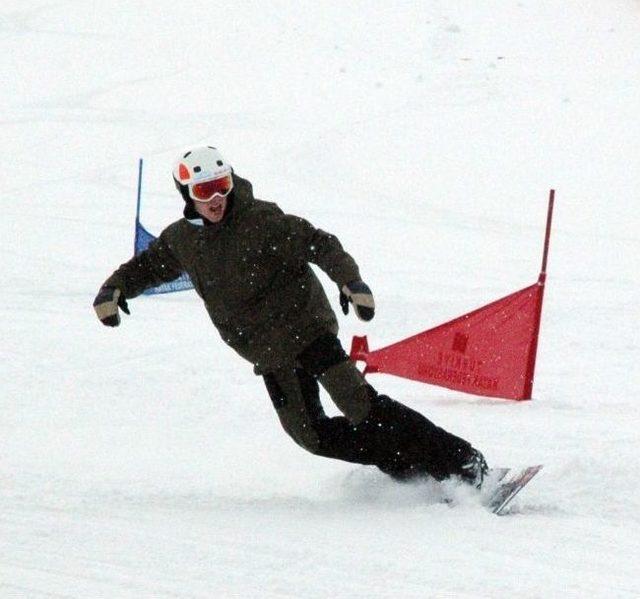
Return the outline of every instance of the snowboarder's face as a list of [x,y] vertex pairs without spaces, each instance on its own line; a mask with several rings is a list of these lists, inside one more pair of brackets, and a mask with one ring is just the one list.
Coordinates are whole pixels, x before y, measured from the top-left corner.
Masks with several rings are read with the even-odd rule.
[[210,200],[205,202],[199,201],[193,201],[194,207],[197,213],[204,218],[213,223],[217,223],[221,221],[224,215],[227,205],[227,197],[216,195]]

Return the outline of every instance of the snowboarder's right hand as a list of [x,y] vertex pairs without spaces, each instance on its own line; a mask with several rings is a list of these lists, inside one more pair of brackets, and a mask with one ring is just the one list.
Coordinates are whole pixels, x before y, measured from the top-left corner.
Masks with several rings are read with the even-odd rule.
[[126,314],[130,314],[126,300],[121,290],[117,287],[103,286],[98,293],[94,301],[93,306],[100,321],[106,326],[114,327],[120,325],[120,316],[118,308],[120,307]]

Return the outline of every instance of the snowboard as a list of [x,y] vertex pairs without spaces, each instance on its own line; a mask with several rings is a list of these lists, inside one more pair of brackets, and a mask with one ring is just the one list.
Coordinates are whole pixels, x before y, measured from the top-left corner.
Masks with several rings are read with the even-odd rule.
[[484,498],[483,503],[491,512],[497,515],[504,515],[507,507],[516,496],[536,475],[542,469],[543,465],[536,465],[520,469],[500,468],[491,469],[488,474],[487,479],[487,483],[483,488],[483,494]]

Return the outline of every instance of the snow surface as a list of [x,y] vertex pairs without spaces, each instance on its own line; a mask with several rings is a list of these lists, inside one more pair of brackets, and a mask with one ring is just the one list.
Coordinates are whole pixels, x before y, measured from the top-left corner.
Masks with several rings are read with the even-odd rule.
[[[2,241],[0,403],[0,597],[640,597],[639,344],[640,4],[631,0],[524,0],[388,2],[76,1],[3,0],[0,8]],[[221,342],[194,292],[135,299],[120,329],[100,327],[90,306],[100,284],[132,251],[138,156],[145,156],[143,222],[155,233],[181,214],[170,176],[171,164],[182,147],[214,143],[262,197],[340,236],[375,293],[379,312],[370,325],[340,316],[345,347],[353,334],[367,334],[373,349],[423,330],[534,282],[539,271],[548,189],[558,189],[534,401],[521,403],[484,399],[375,374],[371,383],[479,446],[493,465],[547,464],[544,470],[516,502],[511,517],[496,518],[462,493],[454,509],[437,502],[438,488],[395,485],[375,470],[315,457],[300,450],[281,430],[260,379]],[[338,308],[334,285],[323,275],[327,290]]]

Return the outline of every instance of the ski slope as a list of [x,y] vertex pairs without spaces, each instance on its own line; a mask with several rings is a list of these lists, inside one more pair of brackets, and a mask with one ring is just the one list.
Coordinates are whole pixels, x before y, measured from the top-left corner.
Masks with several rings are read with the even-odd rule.
[[[348,597],[640,597],[639,383],[640,123],[640,4],[634,0],[514,0],[262,2],[3,0],[0,10],[1,199],[0,524],[0,598]],[[239,174],[253,181],[255,194],[338,235],[375,293],[378,314],[370,324],[339,315],[344,346],[354,334],[367,334],[372,349],[415,334],[534,282],[540,266],[548,189],[557,191],[533,402],[518,403],[475,397],[382,375],[370,375],[370,383],[480,447],[492,466],[544,463],[546,468],[516,500],[510,517],[496,518],[461,490],[454,508],[441,504],[437,486],[398,486],[373,469],[313,457],[285,436],[259,377],[221,341],[194,292],[135,299],[117,330],[100,326],[90,306],[101,282],[132,254],[137,158],[145,157],[142,220],[155,234],[181,215],[182,203],[171,182],[171,166],[181,148],[202,143],[217,145]],[[337,311],[336,285],[320,274]]]

